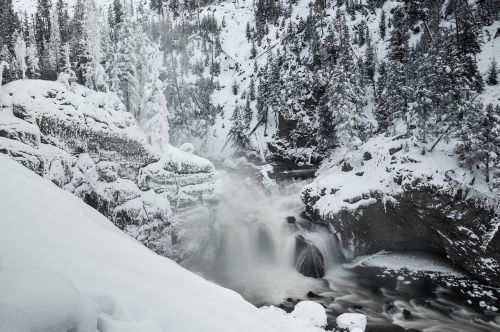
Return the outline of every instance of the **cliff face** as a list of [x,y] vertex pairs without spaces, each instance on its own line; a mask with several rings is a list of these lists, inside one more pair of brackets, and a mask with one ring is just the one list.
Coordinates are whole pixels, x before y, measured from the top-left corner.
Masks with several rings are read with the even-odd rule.
[[436,252],[445,255],[455,263],[479,279],[495,285],[500,285],[500,236],[498,229],[500,222],[498,211],[498,194],[482,180],[483,176],[460,168],[451,154],[446,151],[446,145],[436,151],[422,155],[417,142],[401,137],[378,137],[366,143],[354,152],[337,151],[336,157],[324,165],[317,179],[303,190],[302,198],[309,212],[321,222],[328,223],[341,238],[343,244],[354,256],[372,254],[382,250],[400,251],[419,250]]
[[130,114],[125,111],[123,106],[115,95],[95,92],[79,86],[72,92],[62,85],[54,82],[28,80],[12,82],[2,88],[0,116],[0,152],[7,155],[61,187],[73,193],[113,221],[120,228],[160,254],[178,258],[193,249],[192,239],[201,245],[207,238],[212,203],[217,200],[217,177],[214,167],[209,161],[171,147],[162,154],[152,148]]

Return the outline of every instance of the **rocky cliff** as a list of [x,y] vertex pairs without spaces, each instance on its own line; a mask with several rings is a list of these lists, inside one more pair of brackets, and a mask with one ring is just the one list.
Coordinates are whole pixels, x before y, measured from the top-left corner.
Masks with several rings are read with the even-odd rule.
[[80,86],[74,87],[73,91],[68,91],[66,87],[56,82],[28,80],[12,82],[0,89],[0,152],[7,155],[61,187],[73,193],[113,221],[120,228],[158,253],[176,258],[188,253],[207,239],[211,206],[218,196],[216,188],[217,178],[213,165],[209,161],[171,147],[162,153],[154,150],[136,124],[131,114],[125,112],[124,107],[115,95],[95,92]]
[[479,279],[495,285],[500,285],[500,271],[499,196],[497,190],[484,181],[484,174],[462,168],[457,164],[455,156],[449,152],[448,144],[442,144],[433,152],[421,153],[421,147],[417,141],[403,135],[394,137],[380,136],[368,141],[355,151],[336,151],[335,156],[323,165],[316,180],[304,189],[302,198],[309,212],[320,222],[328,223],[340,237],[343,244],[354,256],[372,254],[382,250],[419,250],[436,252],[445,255],[456,264]]

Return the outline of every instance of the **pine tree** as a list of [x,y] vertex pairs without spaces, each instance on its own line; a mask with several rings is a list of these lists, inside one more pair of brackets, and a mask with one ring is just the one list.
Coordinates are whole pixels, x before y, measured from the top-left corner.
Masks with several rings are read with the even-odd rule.
[[69,36],[70,32],[69,27],[69,17],[67,5],[64,0],[58,0],[57,3],[56,8],[58,20],[58,25],[59,25],[61,45],[63,45],[69,41]]
[[246,29],[246,36],[247,40],[251,40],[252,37],[251,33],[250,24],[251,23],[247,22]]
[[17,16],[14,11],[12,0],[0,0],[0,47],[6,45],[11,51],[13,48],[15,40],[11,39],[13,35],[16,30],[20,30],[20,25],[19,20]]
[[166,149],[169,142],[169,129],[167,104],[164,92],[164,84],[160,79],[160,75],[164,69],[163,64],[163,55],[158,44],[148,42],[148,46],[144,50],[147,54],[147,69],[148,75],[147,82],[144,88],[144,96],[141,101],[141,106],[139,122],[146,133],[150,143],[163,153]]
[[495,58],[493,58],[491,63],[490,68],[488,72],[487,83],[489,85],[497,85],[498,83],[498,77],[497,79],[498,73],[497,64]]
[[100,91],[107,91],[108,89],[107,82],[108,78],[104,69],[101,63],[104,58],[102,43],[103,36],[101,35],[103,28],[100,15],[95,3],[94,0],[88,0],[85,10],[83,26],[84,35],[83,36],[83,60],[80,68],[82,72],[85,84],[89,88]]
[[362,111],[362,92],[356,81],[356,72],[355,65],[352,60],[351,48],[346,48],[341,55],[337,64],[334,68],[329,84],[327,88],[325,105],[321,112],[319,121],[320,127],[318,131],[319,141],[328,148],[333,148],[337,146],[346,146],[353,148],[360,144],[364,136],[364,117]]
[[498,104],[496,108],[490,103],[485,109],[470,109],[466,116],[462,122],[457,149],[460,158],[465,165],[471,167],[477,163],[481,163],[484,167],[485,175],[485,179],[488,184],[491,180],[491,171],[492,167],[499,164],[500,160],[500,114]]
[[21,34],[18,34],[18,35],[16,39],[14,48],[15,56],[18,66],[21,71],[21,76],[23,80],[26,78],[26,72],[27,68],[26,61],[26,44]]
[[380,35],[382,39],[385,39],[386,35],[386,15],[384,10],[382,10],[379,23],[379,29]]
[[51,7],[50,0],[38,0],[37,5],[37,10],[35,16],[35,35],[37,43],[38,52],[41,58],[41,62],[40,62],[42,74],[42,78],[47,79],[55,79],[57,73],[51,69],[51,62],[49,59],[49,44],[51,32]]
[[250,101],[254,101],[256,97],[255,94],[256,93],[255,88],[255,81],[253,77],[253,75],[250,80],[249,89],[249,99]]
[[120,96],[128,111],[138,118],[139,114],[140,94],[140,89],[137,70],[138,57],[137,36],[136,28],[131,17],[126,17],[120,28],[117,49],[117,62],[120,75]]
[[[123,22],[124,18],[124,11],[123,7],[122,2],[121,0],[113,0],[113,11],[114,25],[117,27]],[[152,3],[152,9],[158,10],[160,14],[161,12],[161,5],[162,7],[161,1],[154,1]],[[160,8],[158,8],[153,6],[158,6],[155,2],[160,2]]]
[[33,79],[38,78],[39,72],[39,60],[36,42],[34,27],[30,25],[28,33],[28,43],[26,53],[27,51],[27,61],[29,77]]
[[51,14],[51,24],[50,37],[47,52],[48,68],[52,74],[51,76],[54,77],[59,71],[60,58],[61,54],[62,42],[60,32],[58,13],[54,10]]

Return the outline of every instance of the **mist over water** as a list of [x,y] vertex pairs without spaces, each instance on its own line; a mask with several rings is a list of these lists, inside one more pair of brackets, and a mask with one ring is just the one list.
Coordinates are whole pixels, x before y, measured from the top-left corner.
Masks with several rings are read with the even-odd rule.
[[[212,240],[206,252],[211,253],[209,260],[200,260],[197,266],[189,266],[192,270],[202,273],[204,277],[241,294],[244,298],[258,306],[280,304],[301,299],[311,299],[325,305],[331,323],[338,314],[346,312],[361,312],[369,317],[369,331],[401,331],[401,327],[422,331],[438,332],[443,331],[500,331],[500,316],[486,316],[463,305],[464,298],[457,298],[445,288],[430,289],[426,284],[397,282],[397,287],[393,288],[375,281],[372,275],[367,275],[344,268],[345,258],[339,242],[327,227],[316,225],[301,217],[304,207],[299,197],[300,190],[307,184],[306,180],[294,181],[290,180],[262,185],[261,178],[246,174],[239,174],[222,171],[225,195],[219,206],[213,228]],[[317,277],[308,277],[303,274]]]

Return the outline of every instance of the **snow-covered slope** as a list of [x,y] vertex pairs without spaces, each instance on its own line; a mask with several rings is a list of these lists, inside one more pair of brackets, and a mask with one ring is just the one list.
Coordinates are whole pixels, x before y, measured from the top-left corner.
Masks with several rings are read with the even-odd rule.
[[[109,218],[124,231],[157,252],[169,256],[186,254],[186,244],[196,251],[194,243],[201,245],[208,237],[209,204],[215,197],[217,177],[213,165],[207,160],[171,147],[165,147],[163,154],[153,148],[131,114],[125,111],[123,105],[113,93],[96,92],[78,85],[70,91],[61,83],[39,80],[17,80],[0,88],[0,153],[6,154],[42,176],[76,195]],[[185,214],[193,212],[199,218],[184,218]],[[174,236],[178,248],[174,248],[173,241]]]
[[[29,331],[66,331],[76,327],[78,332],[110,332],[141,331],[156,332],[177,331],[187,332],[194,331],[220,332],[239,331],[258,332],[283,331],[322,331],[315,321],[308,321],[308,316],[303,314],[297,319],[275,308],[259,310],[243,300],[238,294],[215,285],[184,269],[168,259],[156,255],[139,243],[121,232],[104,217],[71,194],[58,188],[51,182],[38,176],[6,156],[0,155],[0,212],[0,332]],[[318,310],[314,310],[311,317],[318,317]]]

